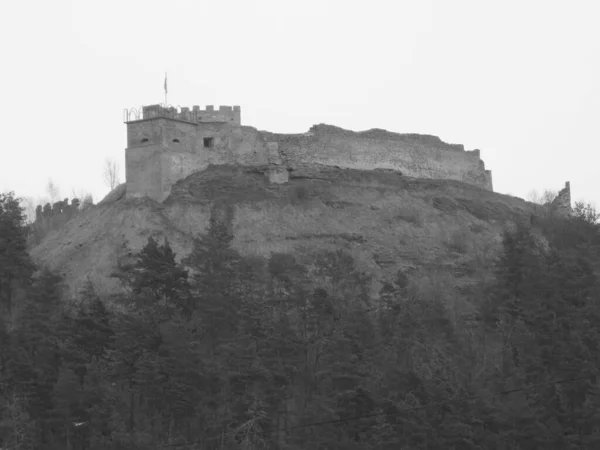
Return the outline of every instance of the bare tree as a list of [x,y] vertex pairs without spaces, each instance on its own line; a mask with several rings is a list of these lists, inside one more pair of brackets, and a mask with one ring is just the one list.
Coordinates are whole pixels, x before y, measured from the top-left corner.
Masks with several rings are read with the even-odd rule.
[[553,201],[556,197],[558,195],[556,191],[549,189],[545,189],[541,195],[535,190],[530,191],[526,199],[531,202],[540,205],[544,205]]
[[72,198],[76,198],[80,200],[80,203],[84,199],[93,195],[88,191],[82,188],[72,188],[71,194]]
[[104,165],[103,173],[103,177],[105,184],[109,187],[111,191],[120,184],[120,180],[119,175],[120,170],[119,165],[116,160],[110,158],[106,158]]
[[532,189],[527,195],[526,199],[531,202],[537,204],[541,204],[541,195],[536,191],[538,190]]
[[600,215],[597,211],[594,204],[590,203],[585,203],[582,201],[578,201],[580,202],[575,202],[575,206],[573,209],[573,216],[580,219],[592,224],[597,224],[600,219]]
[[50,198],[50,202],[52,203],[57,202],[60,196],[60,189],[56,183],[50,178],[49,177],[46,187],[46,191]]
[[38,204],[33,197],[23,197],[21,203],[25,210],[26,220],[27,223],[31,223],[35,222],[36,216],[36,208]]
[[554,190],[549,189],[545,189],[543,193],[542,194],[542,198],[543,204],[550,203],[558,196],[558,192]]
[[93,198],[92,194],[88,191],[82,188],[77,189],[73,187],[71,192],[73,200],[75,198],[79,200],[79,210],[82,211],[87,208],[94,205]]
[[81,207],[80,205],[81,210],[84,210],[94,205],[94,203],[92,195],[88,193],[80,200],[81,202]]

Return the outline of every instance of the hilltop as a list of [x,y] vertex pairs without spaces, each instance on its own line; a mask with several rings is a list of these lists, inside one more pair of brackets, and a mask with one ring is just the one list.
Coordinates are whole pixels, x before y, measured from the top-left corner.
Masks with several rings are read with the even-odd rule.
[[372,293],[377,293],[383,282],[392,278],[399,269],[412,273],[416,277],[434,278],[456,292],[464,290],[476,279],[488,276],[487,270],[500,247],[502,229],[520,220],[529,220],[537,206],[521,199],[497,193],[459,181],[409,178],[393,171],[379,170],[370,171],[325,167],[299,168],[291,173],[287,184],[270,184],[258,168],[220,165],[192,175],[175,183],[169,196],[162,204],[148,198],[126,198],[123,184],[97,205],[86,209],[46,236],[31,252],[35,259],[62,273],[72,291],[76,292],[89,277],[103,294],[113,293],[121,289],[116,279],[110,277],[118,260],[140,250],[149,236],[168,239],[180,260],[191,251],[193,240],[206,230],[211,216],[227,205],[233,207],[232,229],[234,236],[233,247],[244,255],[254,255],[267,258],[272,252],[289,252],[308,262],[316,250],[341,247],[351,253],[361,270],[373,276]]
[[[556,448],[567,448],[566,442],[583,442],[582,449],[599,447],[593,414],[598,411],[597,392],[598,292],[599,244],[596,214],[577,205],[571,220],[548,218],[549,209],[460,181],[409,178],[395,171],[308,167],[292,169],[288,183],[270,183],[261,168],[219,165],[178,180],[162,203],[148,197],[127,198],[126,185],[119,186],[97,205],[44,218],[49,225],[57,216],[59,225],[31,249],[33,257],[64,275],[23,264],[33,282],[3,299],[20,298],[7,328],[0,321],[0,336],[7,341],[8,369],[0,373],[12,396],[36,407],[42,394],[49,393],[40,420],[28,435],[36,448],[63,448],[72,442],[143,448],[227,442],[227,448],[248,448],[249,435],[258,448],[302,449],[448,448],[467,442],[470,448],[492,448],[509,441],[516,448],[530,448],[529,442],[554,442]],[[13,443],[28,416],[0,415],[0,440]],[[554,380],[569,380],[575,372],[578,382],[556,396]],[[552,203],[560,209],[568,205],[568,184]],[[3,410],[12,413],[19,405],[5,401]],[[31,385],[41,386],[45,391],[31,391]]]

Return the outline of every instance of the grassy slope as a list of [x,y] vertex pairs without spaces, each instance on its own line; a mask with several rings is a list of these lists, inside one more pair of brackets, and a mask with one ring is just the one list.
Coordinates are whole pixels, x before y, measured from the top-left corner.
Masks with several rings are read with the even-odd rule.
[[234,246],[243,254],[256,254],[268,257],[271,252],[292,252],[308,261],[311,253],[324,248],[344,248],[354,256],[359,267],[374,276],[373,293],[379,290],[382,280],[391,279],[399,268],[413,272],[413,277],[426,287],[459,293],[474,281],[489,274],[488,267],[499,247],[502,228],[520,217],[529,217],[534,206],[520,199],[490,192],[458,182],[435,180],[412,179],[383,171],[369,172],[328,168],[308,168],[295,171],[287,185],[269,185],[262,174],[254,170],[220,166],[191,176],[175,185],[169,198],[162,206],[148,199],[126,200],[118,197],[94,207],[74,218],[61,229],[50,233],[32,252],[35,258],[64,272],[70,286],[77,290],[88,275],[98,286],[100,291],[109,292],[119,288],[108,276],[118,255],[123,254],[125,242],[134,252],[142,248],[148,236],[167,237],[180,258],[190,252],[193,237],[205,230],[215,205],[226,203],[234,205]]

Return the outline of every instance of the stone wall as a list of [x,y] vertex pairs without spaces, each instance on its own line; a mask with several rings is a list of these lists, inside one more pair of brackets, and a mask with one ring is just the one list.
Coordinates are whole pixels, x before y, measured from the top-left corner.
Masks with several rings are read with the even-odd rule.
[[70,203],[68,197],[63,200],[52,204],[48,203],[44,205],[38,205],[36,209],[36,214],[35,221],[29,226],[29,237],[30,243],[35,244],[39,243],[44,236],[50,231],[60,227],[73,217],[80,211],[81,207],[79,199],[73,198]]
[[199,105],[194,105],[191,110],[189,107],[174,108],[176,107],[164,107],[161,105],[150,105],[142,108],[142,120],[164,117],[196,123],[205,122],[223,122],[241,125],[241,110],[240,106],[220,106],[216,110],[213,105],[207,105],[205,109],[200,109]]
[[210,165],[220,165],[227,164],[251,166],[264,165],[268,163],[267,144],[255,128],[244,127],[229,123],[191,123],[163,118],[128,123],[128,147],[126,151],[126,165],[127,197],[148,196],[158,201],[164,200],[169,194],[172,185],[195,172],[202,171]]
[[291,167],[314,164],[364,170],[385,169],[396,170],[407,176],[422,178],[453,179],[476,185],[488,190],[493,190],[491,172],[486,170],[484,163],[480,158],[480,150],[466,151],[462,145],[445,143],[435,136],[391,133],[384,130],[371,130],[364,132],[354,132],[327,125],[318,125],[311,128],[308,133],[296,135],[281,135],[270,133],[263,133],[264,140],[276,142],[284,165]]
[[276,134],[229,122],[192,122],[159,116],[128,123],[126,159],[127,197],[148,196],[160,202],[168,197],[172,185],[193,173],[204,170],[210,165],[236,165],[265,167],[265,175],[273,183],[287,183],[289,170],[309,165],[317,165],[366,170],[385,169],[399,172],[409,177],[459,180],[489,190],[493,190],[491,172],[485,169],[479,150],[465,151],[462,145],[445,143],[433,135],[401,134],[376,129],[363,132],[354,132],[327,125],[316,125],[304,134]]
[[151,146],[131,148],[126,149],[126,181],[127,185],[126,192],[126,197],[139,197],[146,196],[161,201],[162,199],[163,170],[162,155],[163,150],[162,145],[153,145]]
[[564,189],[560,190],[558,194],[553,201],[549,205],[551,212],[556,214],[560,216],[569,216],[572,214],[571,199],[570,182],[566,181]]
[[35,223],[41,222],[45,220],[56,219],[62,216],[68,219],[78,212],[80,205],[80,200],[74,197],[69,205],[69,199],[65,198],[63,201],[59,201],[52,204],[47,203],[43,206],[39,204],[36,209],[36,214]]

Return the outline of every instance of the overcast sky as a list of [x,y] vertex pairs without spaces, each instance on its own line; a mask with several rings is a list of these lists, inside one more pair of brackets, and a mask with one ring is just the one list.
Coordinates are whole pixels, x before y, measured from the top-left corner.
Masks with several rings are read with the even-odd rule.
[[242,105],[242,123],[267,131],[298,133],[307,131],[313,124],[326,123],[358,131],[377,127],[396,132],[432,134],[447,142],[463,144],[467,150],[479,148],[487,168],[492,170],[495,191],[526,197],[531,190],[559,189],[570,179],[573,199],[590,201],[600,206],[600,148],[598,137],[600,118],[600,1],[590,0],[471,0],[336,0],[180,0],[32,0],[2,2],[0,34],[3,64],[0,75],[4,104],[1,109],[0,190],[14,190],[18,196],[42,197],[49,176],[60,186],[62,197],[71,197],[72,189],[90,191],[98,202],[108,191],[102,180],[102,162],[108,157],[119,160],[124,178],[124,149],[127,141],[122,109],[164,101],[163,78],[168,71],[169,103],[176,105]]

